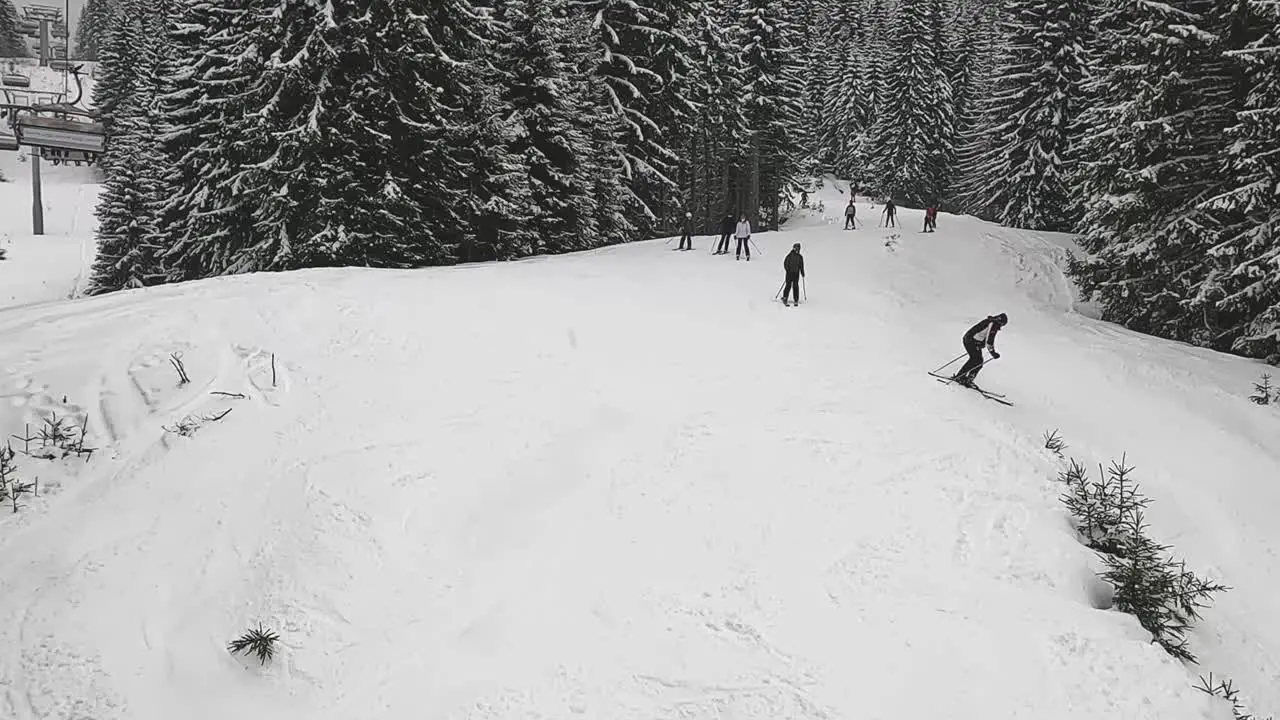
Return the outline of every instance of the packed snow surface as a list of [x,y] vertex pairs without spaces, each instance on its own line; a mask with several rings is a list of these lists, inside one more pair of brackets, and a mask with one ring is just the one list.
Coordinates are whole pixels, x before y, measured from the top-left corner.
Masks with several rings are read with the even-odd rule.
[[[827,183],[824,213],[804,212],[784,232],[760,234],[750,262],[709,255],[707,236],[690,253],[658,240],[569,256],[421,271],[326,270],[236,277],[0,310],[0,431],[20,434],[52,413],[88,425],[92,457],[51,462],[18,456],[23,474],[41,476],[41,493],[0,518],[0,718],[371,720],[414,718],[766,719],[1170,719],[1226,717],[1224,707],[1191,687],[1200,673],[1230,676],[1257,711],[1280,711],[1279,563],[1280,413],[1246,401],[1258,364],[1137,335],[1082,315],[1060,270],[1070,240],[941,215],[937,234],[920,234],[921,212],[900,210],[905,230],[876,228],[879,209],[860,201],[861,230],[840,231],[843,195]],[[1086,466],[1127,456],[1152,503],[1152,532],[1201,573],[1230,585],[1191,638],[1202,666],[1185,666],[1163,653],[1132,617],[1107,609],[1093,554],[1077,542],[1058,502],[1060,461],[1043,448],[1043,432],[1057,428]],[[926,375],[961,352],[960,336],[974,321],[1001,311],[1011,320],[979,382],[1016,403],[1005,407]],[[806,253],[808,302],[792,309],[775,302],[784,252],[797,241]],[[259,623],[280,633],[280,651],[268,665],[228,653],[225,644]],[[186,419],[200,426],[189,437],[172,432]],[[191,380],[180,385],[174,352]]]

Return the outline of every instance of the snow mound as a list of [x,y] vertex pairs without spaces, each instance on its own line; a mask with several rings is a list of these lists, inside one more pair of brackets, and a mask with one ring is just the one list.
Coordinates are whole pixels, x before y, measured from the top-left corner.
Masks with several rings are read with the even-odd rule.
[[[841,232],[844,197],[829,184],[818,192],[825,211],[800,211],[789,232],[760,234],[750,262],[709,255],[706,236],[688,253],[660,240],[553,258],[408,272],[325,270],[228,278],[0,311],[0,430],[15,434],[55,412],[87,424],[92,458],[21,462],[46,488],[0,522],[0,718],[241,718],[532,718],[1208,718],[1223,709],[1192,688],[1197,671],[1168,658],[1130,616],[1097,609],[1099,562],[1074,538],[1057,501],[1059,461],[1043,448],[1042,432],[1057,427],[1086,465],[1127,454],[1150,497],[1153,536],[1174,545],[1192,567],[1231,586],[1191,639],[1205,670],[1233,677],[1256,709],[1280,708],[1280,618],[1271,609],[1280,578],[1276,563],[1280,415],[1245,401],[1257,364],[1130,333],[1080,315],[1060,268],[1071,241],[942,215],[937,234],[920,234],[921,212],[902,209],[903,230],[876,228],[880,208],[861,200],[862,230]],[[960,352],[959,337],[976,319],[1003,310],[1012,319],[981,382],[1015,402],[1008,408],[925,375]],[[813,291],[798,309],[775,303],[784,252],[800,241]],[[226,643],[259,622],[281,634],[279,655],[267,666],[226,652]]]

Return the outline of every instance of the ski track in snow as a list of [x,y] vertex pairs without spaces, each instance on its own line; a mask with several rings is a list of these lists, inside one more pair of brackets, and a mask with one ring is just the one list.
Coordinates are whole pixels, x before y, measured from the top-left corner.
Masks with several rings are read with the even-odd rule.
[[[676,718],[1213,718],[1223,710],[1191,687],[1197,673],[1168,658],[1130,616],[1095,609],[1097,560],[1073,538],[1052,479],[1062,465],[1043,448],[1042,432],[1059,427],[1073,456],[1091,466],[1127,451],[1153,504],[1152,530],[1200,571],[1232,585],[1192,637],[1205,671],[1231,676],[1260,712],[1279,707],[1280,621],[1270,609],[1277,578],[1275,413],[1246,402],[1258,365],[1137,335],[1070,312],[1075,298],[1059,267],[1070,240],[941,215],[937,234],[918,234],[921,213],[902,209],[903,230],[873,228],[880,209],[859,202],[863,230],[839,231],[844,195],[821,190],[829,218],[803,214],[789,232],[759,234],[751,263],[706,254],[713,237],[695,238],[696,252],[674,253],[659,241],[506,264],[404,272],[329,270],[229,278],[0,311],[0,431],[13,432],[53,411],[88,417],[94,458],[68,469],[21,513],[0,515],[0,717],[18,720],[229,718],[327,719]],[[1004,310],[1012,321],[999,340],[1003,356],[979,380],[1018,404],[1005,408],[924,374],[960,352],[959,335],[979,317]],[[791,310],[772,300],[790,243],[805,245],[810,302]],[[225,644],[258,621],[280,632],[282,647],[270,666],[227,654]],[[232,410],[186,439],[163,431],[184,417]],[[180,386],[167,358],[180,351],[192,382]]]

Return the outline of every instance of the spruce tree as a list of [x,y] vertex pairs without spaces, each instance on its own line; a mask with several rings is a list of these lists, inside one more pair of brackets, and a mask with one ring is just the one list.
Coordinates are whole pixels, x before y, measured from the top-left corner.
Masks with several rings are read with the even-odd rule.
[[469,122],[468,111],[483,89],[472,84],[473,78],[484,74],[475,58],[484,56],[485,19],[464,0],[382,0],[372,3],[343,0],[322,7],[288,4],[275,32],[281,43],[248,95],[261,105],[261,129],[274,143],[272,155],[236,179],[257,198],[255,243],[238,257],[233,271],[271,270],[330,265],[409,267],[453,261],[477,215],[466,191],[491,178],[475,161],[487,157],[478,143],[492,141]]
[[570,5],[589,30],[588,72],[600,78],[608,105],[622,124],[622,154],[617,172],[621,172],[643,214],[636,218],[646,232],[663,224],[663,215],[670,215],[670,192],[676,189],[674,156],[666,146],[684,114],[683,99],[675,95],[663,95],[664,85],[679,81],[684,63],[683,37],[673,31],[678,22],[681,4],[676,0],[572,0]]
[[0,58],[9,57],[26,57],[29,53],[27,44],[20,32],[19,14],[12,0],[0,0]]
[[1231,350],[1280,363],[1280,7],[1271,2],[1249,1],[1241,9],[1253,26],[1242,48],[1228,53],[1246,68],[1247,100],[1231,130],[1230,162],[1233,185],[1227,193],[1211,201],[1208,206],[1234,211],[1243,221],[1228,228],[1212,251],[1216,266],[1197,294],[1198,305],[1211,304]]
[[253,215],[257,199],[243,190],[243,172],[271,157],[271,140],[256,120],[259,107],[250,94],[255,80],[262,75],[265,40],[256,36],[261,27],[253,0],[185,0],[179,4],[172,40],[175,61],[160,98],[167,185],[173,192],[162,204],[158,220],[168,248],[165,260],[169,281],[189,280],[229,272],[244,258],[244,252],[254,241]]
[[879,101],[876,123],[872,131],[870,166],[872,181],[884,195],[906,203],[920,206],[937,201],[944,188],[945,176],[952,160],[950,141],[954,133],[954,122],[951,113],[951,85],[946,75],[939,43],[942,36],[943,6],[939,0],[903,3],[893,20],[890,44],[891,63],[884,74],[883,96]]
[[749,132],[744,148],[748,176],[745,209],[749,217],[761,229],[778,229],[780,222],[780,205],[783,194],[793,188],[799,171],[803,84],[798,73],[801,68],[797,54],[800,36],[799,29],[793,22],[788,5],[767,0],[747,0],[739,11],[739,22],[745,82],[741,96]]
[[522,224],[517,255],[556,252],[586,248],[595,240],[595,208],[590,177],[585,174],[589,140],[579,121],[584,98],[572,75],[572,67],[566,55],[568,32],[565,19],[554,15],[552,5],[544,0],[517,0],[505,8],[506,36],[499,50],[503,66],[511,69],[501,99],[511,113],[515,128],[510,150],[519,159],[527,176],[528,205],[522,209],[527,221]]
[[[159,284],[165,280],[162,263],[165,246],[157,222],[159,200],[164,194],[162,183],[163,161],[159,149],[158,113],[156,103],[163,39],[156,31],[163,26],[163,11],[138,0],[122,0],[116,12],[106,55],[121,64],[127,48],[133,48],[136,55],[129,59],[128,70],[131,74],[127,93],[113,99],[111,121],[111,138],[103,162],[105,181],[96,211],[98,219],[98,249],[92,272],[89,293],[95,294]],[[113,65],[110,71],[118,72],[122,65]]]
[[738,150],[740,139],[746,135],[746,120],[740,100],[744,74],[741,55],[737,47],[730,6],[726,0],[713,0],[706,4],[706,13],[695,20],[696,28],[690,31],[697,49],[689,98],[698,110],[691,127],[685,131],[684,155],[695,170],[686,191],[691,199],[691,210],[706,230],[715,229],[725,213],[736,213],[742,207],[735,184],[741,163]]
[[1080,91],[1086,76],[1087,59],[1083,52],[1085,32],[1089,21],[1087,0],[1011,0],[1006,5],[1003,26],[1006,38],[990,96],[983,103],[980,124],[966,141],[977,151],[967,157],[961,170],[960,203],[967,212],[1011,226],[1040,230],[1069,230],[1072,224],[1070,216],[1071,169],[1068,162],[1074,145],[1073,122],[1081,107]]
[[1079,226],[1081,244],[1094,255],[1072,268],[1084,291],[1098,298],[1105,318],[1143,332],[1210,346],[1221,342],[1220,331],[1190,308],[1210,268],[1206,260],[1224,227],[1231,225],[1230,212],[1203,207],[1205,202],[1221,194],[1230,184],[1223,160],[1236,110],[1235,84],[1218,29],[1217,4],[1212,0],[1185,0],[1170,4],[1130,0],[1113,3],[1098,21],[1103,55],[1091,89],[1095,104],[1084,113],[1081,171],[1085,213]]
[[[146,48],[146,34],[143,24],[143,13],[139,7],[140,0],[119,0],[108,5],[102,20],[103,29],[101,38],[99,76],[93,90],[93,104],[101,114],[107,135],[109,149],[117,135],[122,134],[127,115],[130,104],[138,84],[140,62]],[[121,154],[107,152],[100,162],[104,172],[109,170],[110,163]]]
[[858,179],[865,174],[865,135],[869,127],[875,95],[875,66],[868,48],[872,37],[865,12],[854,3],[841,3],[832,8],[829,25],[825,32],[828,36],[826,57],[820,60],[831,68],[831,76],[821,78],[824,91],[818,100],[821,104],[818,144],[821,162],[839,176]]
[[99,52],[110,15],[111,10],[108,6],[120,0],[87,0],[81,12],[77,26],[75,38],[75,58],[79,60],[92,61],[99,61]]

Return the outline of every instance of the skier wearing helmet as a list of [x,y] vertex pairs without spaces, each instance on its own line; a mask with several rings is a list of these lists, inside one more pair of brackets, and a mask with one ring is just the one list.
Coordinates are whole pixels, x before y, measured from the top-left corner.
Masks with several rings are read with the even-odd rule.
[[969,329],[963,337],[963,345],[969,357],[968,362],[950,379],[967,387],[974,387],[974,380],[984,363],[982,352],[984,345],[989,351],[993,359],[999,358],[1000,354],[995,349],[994,340],[997,334],[1009,321],[1005,312],[986,318]]
[[683,221],[683,233],[680,239],[679,250],[692,250],[692,245],[691,238],[693,230],[693,222],[691,212],[686,212]]
[[784,260],[784,265],[785,280],[782,293],[782,299],[785,305],[790,308],[791,304],[788,299],[788,293],[793,294],[795,306],[800,303],[800,278],[804,277],[804,259],[800,252],[801,244],[795,243],[791,251]]

